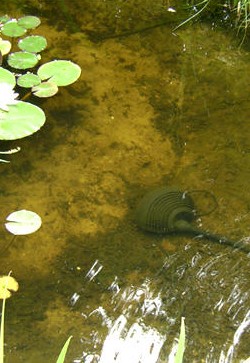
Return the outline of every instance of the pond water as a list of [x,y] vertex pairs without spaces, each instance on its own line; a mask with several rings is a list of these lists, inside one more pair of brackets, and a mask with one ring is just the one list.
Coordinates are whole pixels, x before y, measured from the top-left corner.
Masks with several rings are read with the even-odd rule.
[[[229,247],[190,237],[147,234],[137,227],[134,220],[135,207],[145,192],[159,185],[177,186],[182,190],[206,190],[216,197],[218,205],[213,212],[203,216],[197,223],[203,228],[249,244],[250,172],[249,98],[250,60],[249,50],[238,47],[233,36],[208,24],[195,24],[183,27],[173,34],[172,29],[178,22],[175,14],[166,11],[177,4],[164,1],[71,1],[28,1],[18,7],[18,1],[9,6],[4,0],[3,10],[13,16],[27,14],[40,16],[43,23],[36,32],[47,37],[49,47],[42,60],[70,59],[82,67],[82,76],[74,85],[61,89],[58,95],[42,103],[47,119],[45,126],[31,137],[10,143],[1,143],[1,150],[19,145],[22,151],[9,157],[11,164],[1,164],[1,216],[2,224],[10,212],[20,209],[29,209],[39,214],[43,221],[42,228],[34,235],[17,237],[8,249],[3,250],[12,237],[2,228],[0,265],[2,275],[11,271],[21,288],[7,303],[5,342],[5,363],[37,362],[54,362],[65,340],[73,335],[66,361],[75,363],[114,362],[150,363],[171,361],[171,353],[180,328],[181,317],[185,317],[186,331],[185,362],[240,362],[250,356],[249,340],[250,306],[249,255]],[[204,215],[210,207],[207,194],[200,194],[197,201]]]

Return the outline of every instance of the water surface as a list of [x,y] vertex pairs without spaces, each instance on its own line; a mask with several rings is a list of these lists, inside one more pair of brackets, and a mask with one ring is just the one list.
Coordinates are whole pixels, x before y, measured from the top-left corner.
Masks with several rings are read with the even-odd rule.
[[[107,362],[101,354],[103,343],[116,322],[120,328],[120,340],[125,340],[132,326],[141,340],[153,336],[155,341],[151,362],[155,362],[153,353],[161,352],[158,362],[166,361],[180,327],[180,319],[184,315],[187,331],[186,362],[237,362],[249,356],[249,257],[244,253],[206,241],[182,237],[149,235],[139,230],[134,222],[134,207],[147,190],[159,185],[175,185],[185,190],[208,190],[216,196],[218,204],[217,210],[199,220],[201,227],[236,239],[249,238],[249,129],[249,52],[237,47],[233,38],[221,30],[214,30],[207,24],[198,24],[180,29],[177,34],[172,34],[172,23],[121,37],[116,34],[130,31],[133,26],[146,26],[164,18],[165,7],[161,1],[145,1],[137,6],[101,1],[94,5],[90,2],[57,2],[60,12],[56,19],[45,0],[40,5],[27,3],[27,10],[36,10],[43,19],[38,33],[46,35],[50,48],[44,53],[44,59],[71,59],[82,67],[82,78],[72,86],[62,89],[58,95],[45,101],[42,106],[47,116],[47,122],[41,131],[26,139],[13,142],[11,146],[21,146],[21,152],[11,156],[11,164],[1,164],[2,221],[14,209],[31,209],[43,218],[43,228],[33,235],[18,238],[1,257],[2,275],[12,270],[21,290],[7,303],[6,332],[6,362],[35,362],[54,361],[63,343],[69,335],[73,335],[68,362]],[[10,236],[2,229],[1,247],[8,243]],[[200,195],[198,203],[206,206],[206,196]]]

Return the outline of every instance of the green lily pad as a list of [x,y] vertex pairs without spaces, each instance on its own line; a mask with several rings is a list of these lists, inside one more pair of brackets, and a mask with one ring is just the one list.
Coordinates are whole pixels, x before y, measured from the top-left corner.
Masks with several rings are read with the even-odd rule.
[[27,88],[31,88],[31,87],[39,85],[41,83],[41,79],[36,74],[30,73],[29,72],[25,74],[20,76],[17,80],[17,84],[21,87]]
[[36,96],[41,98],[50,97],[54,95],[58,92],[58,88],[56,84],[54,82],[48,81],[47,82],[43,82],[36,86],[32,87],[32,91],[34,94]]
[[10,20],[10,17],[7,15],[3,15],[5,16],[0,16],[0,23],[3,24]]
[[31,211],[25,210],[20,210],[10,214],[6,219],[8,221],[5,225],[6,229],[11,233],[15,235],[23,235],[30,234],[35,232],[41,227],[42,221],[39,215]]
[[45,49],[47,45],[47,41],[46,40],[43,36],[33,35],[34,36],[29,36],[18,41],[18,47],[23,50],[28,52],[32,52],[36,53],[40,52]]
[[66,86],[75,82],[80,76],[81,72],[81,68],[76,64],[70,61],[64,60],[54,60],[43,65],[39,68],[37,73],[42,80],[46,80],[49,79],[54,82],[57,86]]
[[1,67],[0,68],[0,82],[2,83],[6,83],[12,86],[12,88],[14,88],[16,84],[16,80],[14,75],[9,71]]
[[8,57],[7,61],[10,66],[17,69],[27,69],[32,68],[37,64],[40,59],[40,56],[29,52],[23,52],[19,51],[21,52],[15,52],[10,54]]
[[1,29],[1,33],[5,35],[5,36],[14,37],[19,37],[25,34],[26,33],[26,29],[18,24],[16,19],[12,19],[12,20],[6,22]]
[[8,54],[11,48],[11,43],[7,40],[3,40],[1,37],[0,39],[0,50],[2,55],[4,55]]
[[18,24],[26,29],[33,29],[39,26],[41,22],[39,18],[35,16],[25,16],[18,19]]
[[32,104],[18,100],[17,104],[8,106],[10,107],[8,112],[0,110],[0,140],[13,140],[22,138],[31,135],[40,129],[44,125],[45,121],[45,115],[43,111],[38,107]]

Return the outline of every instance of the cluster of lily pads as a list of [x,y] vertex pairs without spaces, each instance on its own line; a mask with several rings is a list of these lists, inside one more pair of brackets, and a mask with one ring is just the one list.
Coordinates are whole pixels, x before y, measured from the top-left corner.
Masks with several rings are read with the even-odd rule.
[[28,99],[27,95],[34,95],[41,98],[54,96],[58,91],[58,87],[69,85],[73,83],[80,77],[81,69],[78,65],[68,60],[54,60],[38,66],[41,59],[40,53],[47,47],[47,42],[45,37],[38,35],[30,35],[31,31],[39,26],[41,22],[39,18],[34,16],[25,16],[18,19],[13,19],[6,15],[0,18],[0,140],[13,140],[22,138],[31,135],[40,129],[45,122],[46,118],[42,108],[18,98],[19,94],[16,92],[16,88],[20,87],[28,91],[24,99]]
[[[38,35],[32,35],[29,33],[40,25],[40,18],[33,16],[25,16],[18,19],[13,19],[6,15],[0,18],[0,136],[0,140],[13,140],[22,138],[30,135],[39,130],[44,124],[46,119],[44,111],[39,107],[31,103],[24,101],[32,94],[40,98],[54,96],[58,91],[58,87],[70,85],[77,80],[81,73],[81,68],[76,64],[67,60],[54,60],[37,67],[41,59],[40,53],[48,46],[45,37]],[[39,215],[31,211],[25,210],[20,210],[10,214],[6,219],[5,228],[14,235],[24,235],[36,232],[40,228],[42,221]],[[4,326],[5,300],[11,296],[11,292],[18,290],[18,283],[14,278],[8,275],[0,277],[0,299],[3,299],[2,312],[0,322],[0,363],[4,363]],[[69,343],[72,337],[69,337],[64,346],[57,360],[57,363],[63,363],[64,362]],[[19,99],[19,94],[15,91],[18,87],[21,89],[27,89],[28,91],[23,99]],[[0,152],[0,154],[10,154],[20,150],[19,146],[18,148],[7,151]]]

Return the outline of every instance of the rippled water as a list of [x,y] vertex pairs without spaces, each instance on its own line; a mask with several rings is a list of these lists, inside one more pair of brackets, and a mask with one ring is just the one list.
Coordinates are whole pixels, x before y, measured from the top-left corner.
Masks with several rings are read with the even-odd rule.
[[[207,190],[215,196],[218,204],[217,208],[197,222],[202,228],[238,240],[244,238],[248,244],[250,234],[249,225],[249,109],[249,51],[238,48],[232,36],[207,24],[193,24],[172,34],[174,18],[164,18],[167,6],[161,1],[130,2],[82,1],[58,2],[58,12],[50,1],[28,2],[22,12],[43,16],[39,33],[46,36],[50,46],[43,59],[57,58],[74,60],[82,67],[82,77],[75,85],[62,89],[57,96],[45,101],[42,106],[47,116],[47,122],[42,130],[29,138],[11,143],[2,143],[1,148],[21,146],[21,153],[10,155],[10,165],[1,165],[1,221],[14,209],[30,209],[42,216],[43,228],[33,235],[17,238],[1,257],[1,274],[11,271],[20,284],[20,291],[7,302],[6,333],[6,363],[54,361],[67,336],[73,335],[67,360],[75,363],[112,362],[153,363],[171,361],[180,328],[181,317],[185,317],[186,331],[185,361],[215,363],[240,362],[250,356],[249,343],[250,307],[249,256],[237,250],[207,241],[180,236],[158,236],[140,231],[134,221],[135,206],[147,190],[159,185],[173,185],[185,190]],[[206,194],[194,198],[203,212],[211,209]],[[10,236],[2,229],[1,248],[9,244]],[[150,27],[154,22],[167,20],[164,26]],[[137,32],[130,31],[144,26],[150,29]]]

